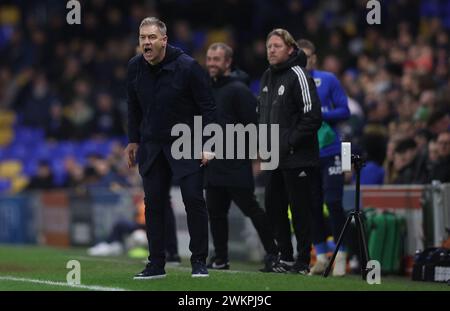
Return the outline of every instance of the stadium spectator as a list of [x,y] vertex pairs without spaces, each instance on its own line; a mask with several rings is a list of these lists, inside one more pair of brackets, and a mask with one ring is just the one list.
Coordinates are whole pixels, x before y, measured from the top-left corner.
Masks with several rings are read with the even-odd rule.
[[433,165],[430,180],[438,180],[444,183],[450,182],[450,131],[440,133],[436,141],[438,158],[435,164]]
[[48,139],[58,140],[56,141],[68,139],[70,135],[70,125],[68,119],[64,116],[63,107],[58,103],[56,103],[51,105],[49,114],[49,118],[45,127],[45,134]]
[[394,181],[395,184],[425,184],[428,178],[428,173],[425,166],[418,153],[417,146],[416,142],[412,138],[408,138],[403,140],[399,141],[395,149],[394,156],[394,167],[397,173],[397,175]]
[[[145,231],[145,205],[143,200],[138,200],[135,202],[136,208],[135,216],[133,220],[125,219],[120,219],[115,222],[108,237],[105,241],[100,242],[88,249],[87,253],[92,256],[114,256],[121,255],[127,249],[131,250],[136,247],[143,247],[147,249],[148,243]],[[173,210],[169,196],[166,203],[167,207],[165,210],[164,226],[167,239],[166,248],[166,261],[168,264],[177,265],[182,261],[178,253],[178,242],[176,232],[176,224]],[[133,238],[133,236],[143,237],[137,239],[142,240],[135,246],[133,242],[127,243],[127,239]]]
[[75,98],[64,110],[64,114],[67,120],[68,125],[69,129],[69,138],[73,140],[82,140],[91,137],[93,125],[94,111],[83,99]]
[[115,168],[110,160],[106,159],[101,155],[94,153],[87,156],[87,164],[84,170],[84,179],[83,184],[92,187],[101,187],[110,189],[115,190],[129,186],[128,182],[125,176],[118,174]]
[[439,152],[438,150],[439,148],[437,143],[436,140],[431,140],[428,145],[428,159],[431,164],[435,164],[438,161],[439,157]]
[[123,128],[123,124],[121,115],[119,111],[114,104],[113,99],[108,93],[102,92],[97,95],[96,110],[93,118],[94,122],[93,127],[93,135],[105,138],[110,137],[114,137],[123,136],[125,133]]
[[67,177],[63,186],[63,187],[72,188],[76,188],[82,185],[84,178],[84,172],[83,167],[79,164],[78,164],[76,160],[73,156],[69,156],[64,159],[64,168],[67,175]]
[[386,155],[385,137],[383,135],[375,134],[368,134],[363,137],[363,147],[365,151],[365,156],[366,162],[365,166],[361,169],[360,180],[361,185],[382,185],[384,182],[385,172],[383,166],[384,159]]
[[51,189],[55,187],[53,174],[52,174],[49,162],[44,160],[40,160],[42,161],[39,161],[36,175],[31,178],[29,183],[26,188],[26,190],[47,190]]
[[19,109],[23,117],[23,124],[27,126],[38,128],[45,128],[49,118],[51,105],[56,103],[57,99],[51,93],[47,78],[43,72],[35,73],[30,89],[26,93],[20,103],[19,102],[20,108]]
[[385,171],[385,178],[384,183],[387,184],[392,184],[396,178],[397,176],[397,171],[394,167],[395,151],[395,149],[398,143],[398,142],[403,138],[398,135],[393,135],[395,136],[389,136],[389,137],[386,148],[386,155],[385,160],[383,164],[383,167]]
[[450,115],[447,107],[447,110],[437,110],[431,114],[431,115],[428,120],[427,126],[430,132],[436,137],[441,133],[447,131],[450,127]]

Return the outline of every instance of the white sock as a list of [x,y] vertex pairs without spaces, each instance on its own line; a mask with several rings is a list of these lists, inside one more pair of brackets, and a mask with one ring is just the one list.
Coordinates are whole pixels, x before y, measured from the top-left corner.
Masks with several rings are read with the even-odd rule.
[[327,258],[326,254],[320,254],[315,257],[317,257],[317,261],[323,262],[327,262]]

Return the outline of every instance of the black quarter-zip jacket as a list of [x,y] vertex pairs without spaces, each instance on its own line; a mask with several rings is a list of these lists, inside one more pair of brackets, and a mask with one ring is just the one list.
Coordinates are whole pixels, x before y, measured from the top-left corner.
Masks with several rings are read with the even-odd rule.
[[270,66],[264,73],[261,80],[258,106],[259,124],[279,124],[279,146],[280,156],[279,168],[284,169],[319,166],[319,147],[317,134],[322,122],[321,106],[314,81],[304,68],[306,61],[304,52],[296,50],[293,55],[284,63],[274,66]]

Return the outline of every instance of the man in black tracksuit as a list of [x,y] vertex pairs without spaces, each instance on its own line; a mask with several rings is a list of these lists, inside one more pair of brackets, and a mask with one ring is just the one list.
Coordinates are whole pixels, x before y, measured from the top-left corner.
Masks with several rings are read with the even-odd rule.
[[167,241],[164,228],[165,220],[166,199],[169,194],[172,178],[178,180],[186,210],[188,227],[191,239],[189,246],[191,253],[192,277],[207,277],[206,259],[208,254],[208,215],[203,195],[203,165],[208,164],[204,154],[193,155],[189,158],[176,159],[172,153],[172,143],[178,138],[172,136],[172,128],[178,124],[186,124],[192,132],[195,116],[202,116],[204,125],[216,122],[216,112],[207,75],[197,62],[180,50],[167,44],[166,25],[156,18],[145,18],[141,23],[139,31],[139,42],[143,53],[131,59],[128,65],[127,85],[128,97],[128,133],[129,143],[125,151],[128,158],[128,163],[130,167],[138,163],[143,182],[145,197],[145,214],[147,234],[149,246],[149,263],[143,271],[135,276],[135,279],[152,279],[165,277],[165,245]]
[[[291,268],[291,272],[303,274],[309,273],[309,268],[311,244],[312,201],[320,199],[312,197],[314,193],[319,193],[312,188],[318,184],[315,179],[319,177],[319,150],[317,132],[322,122],[320,101],[317,94],[314,81],[304,68],[306,61],[304,53],[298,49],[297,43],[287,31],[282,29],[275,29],[268,35],[266,44],[268,59],[270,66],[263,75],[261,80],[259,104],[259,123],[279,126],[279,167],[271,172],[265,194],[265,204],[267,213],[273,224],[282,259],[287,262],[292,260],[292,247],[290,243],[290,232],[286,231],[288,221],[287,208],[289,203],[291,208],[293,225],[297,242],[298,257]],[[269,142],[273,149],[273,142]]]
[[[220,269],[229,269],[228,258],[228,211],[233,200],[246,216],[250,218],[261,240],[267,254],[265,258],[266,266],[263,270],[269,272],[273,270],[273,266],[277,263],[278,253],[273,234],[270,228],[268,219],[264,211],[259,205],[254,194],[254,181],[251,162],[248,156],[244,159],[215,159],[209,162],[206,171],[206,201],[209,213],[211,230],[215,252],[207,268]],[[213,43],[207,51],[206,64],[211,79],[213,94],[217,108],[217,119],[224,132],[226,124],[241,124],[245,126],[258,123],[256,111],[257,102],[249,88],[230,73],[230,68],[232,61],[232,48],[223,43]]]

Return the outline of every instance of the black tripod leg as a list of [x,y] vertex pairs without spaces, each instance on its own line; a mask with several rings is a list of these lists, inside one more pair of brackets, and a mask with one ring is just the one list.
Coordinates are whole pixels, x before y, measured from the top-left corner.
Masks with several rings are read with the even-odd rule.
[[346,231],[351,222],[354,212],[351,212],[347,219],[341,232],[337,242],[336,245],[334,252],[326,269],[323,276],[327,278],[329,274],[333,265],[336,256],[340,246],[341,245]]
[[355,213],[355,219],[357,230],[359,245],[360,250],[361,268],[361,275],[364,281],[365,279],[366,281],[367,271],[367,262],[369,261],[368,250],[366,240],[364,227],[363,222],[361,218],[361,214],[359,213]]

